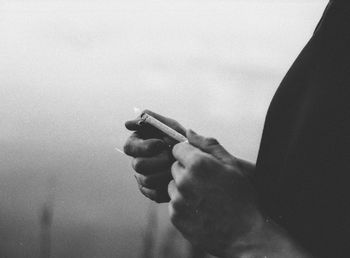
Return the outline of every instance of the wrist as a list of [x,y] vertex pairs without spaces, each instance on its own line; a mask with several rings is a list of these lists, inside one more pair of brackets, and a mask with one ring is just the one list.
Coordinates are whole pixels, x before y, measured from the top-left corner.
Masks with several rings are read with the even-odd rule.
[[252,226],[250,231],[230,245],[224,257],[227,258],[258,258],[262,257],[277,258],[281,257],[288,258],[295,258],[293,257],[305,258],[310,257],[301,247],[297,245],[295,241],[288,236],[287,232],[284,230],[271,219],[263,217],[261,213],[257,212],[254,218],[251,218],[255,221]]

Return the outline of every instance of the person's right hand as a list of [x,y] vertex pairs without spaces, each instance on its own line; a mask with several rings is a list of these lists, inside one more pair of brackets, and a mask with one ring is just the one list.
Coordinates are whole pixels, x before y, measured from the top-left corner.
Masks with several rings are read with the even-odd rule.
[[[174,161],[174,157],[172,155],[172,145],[178,143],[157,129],[147,124],[139,125],[140,117],[126,122],[125,125],[128,130],[134,131],[127,140],[124,146],[124,152],[128,155],[133,157],[132,164],[133,169],[136,171],[135,177],[137,181],[139,189],[143,195],[154,201],[159,203],[166,202],[170,200],[167,189],[169,183],[172,179],[171,171],[171,167]],[[141,113],[146,113],[152,116],[184,135],[186,131],[184,127],[174,120],[160,115],[148,110],[146,110]]]

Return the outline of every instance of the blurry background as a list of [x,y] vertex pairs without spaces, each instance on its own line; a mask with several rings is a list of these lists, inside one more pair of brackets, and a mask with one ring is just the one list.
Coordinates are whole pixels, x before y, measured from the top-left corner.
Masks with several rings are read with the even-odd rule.
[[121,148],[128,134],[123,125],[125,120],[134,117],[133,107],[147,108],[174,118],[202,134],[215,137],[235,155],[255,162],[266,110],[276,88],[295,58],[312,34],[326,4],[326,0],[274,1],[195,0],[85,1],[16,1],[0,1],[0,257],[49,257],[96,257],[185,257],[184,241],[169,225],[166,205],[153,205],[139,194],[130,167],[130,159],[115,151],[115,147]]

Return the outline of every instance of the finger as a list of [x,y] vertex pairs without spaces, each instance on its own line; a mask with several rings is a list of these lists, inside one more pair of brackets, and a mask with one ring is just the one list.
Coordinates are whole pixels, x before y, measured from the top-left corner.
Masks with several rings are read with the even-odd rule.
[[186,135],[190,144],[209,154],[213,155],[216,158],[225,162],[232,162],[232,158],[233,156],[214,138],[207,138],[198,134],[191,130],[187,130]]
[[191,217],[187,215],[188,213],[185,209],[181,209],[179,210],[170,200],[168,207],[169,216],[170,220],[172,223],[184,236],[189,235],[193,235],[193,221],[190,219]]
[[153,138],[151,139],[142,139],[139,134],[138,132],[134,132],[127,140],[127,141],[124,146],[124,151],[127,155],[135,157],[149,157],[157,154],[162,150],[169,147],[162,141],[163,140]]
[[150,189],[145,187],[140,184],[139,185],[139,189],[142,194],[148,198],[152,200],[154,200],[156,197],[157,191],[154,189]]
[[162,138],[162,135],[159,130],[154,127],[153,126],[148,124],[140,123],[142,121],[140,118],[136,118],[138,119],[130,120],[125,122],[125,127],[129,130],[138,132],[141,138],[145,139],[152,138]]
[[169,151],[164,151],[155,156],[149,157],[137,157],[132,160],[132,166],[134,170],[140,174],[147,175],[153,174],[158,172],[156,171],[159,171],[169,169],[173,161],[173,159],[170,155]]
[[190,227],[192,226],[187,224],[191,221],[192,214],[193,214],[191,206],[188,202],[177,190],[175,182],[173,180],[169,183],[168,188],[168,193],[170,197],[170,201],[168,206],[169,216],[171,221],[174,225],[176,227],[181,230],[185,228],[192,228]]
[[176,144],[173,148],[172,153],[175,159],[179,161],[184,167],[186,167],[194,161],[192,160],[195,160],[196,155],[200,155],[203,153],[199,149],[186,142]]
[[167,193],[167,188],[163,189],[150,189],[139,185],[139,189],[142,194],[146,197],[158,203],[168,202],[170,199]]
[[128,130],[135,131],[139,129],[140,127],[141,129],[141,125],[139,124],[140,120],[140,118],[138,118],[136,119],[130,120],[125,122],[125,126]]
[[171,180],[168,185],[168,193],[171,201],[173,205],[174,205],[178,208],[182,208],[187,207],[189,206],[188,202],[181,193],[180,193],[174,180]]
[[174,162],[171,168],[171,173],[173,178],[177,186],[181,185],[186,174],[186,171],[183,165],[178,161]]
[[175,199],[176,197],[177,195],[178,197],[178,192],[175,181],[173,180],[171,180],[168,185],[168,193],[171,200]]
[[140,113],[137,117],[137,118],[130,120],[125,122],[125,127],[129,130],[136,131],[140,129],[138,128],[141,128],[140,122],[141,120],[141,114],[143,113]]
[[135,176],[139,184],[143,186],[144,187],[151,189],[157,189],[166,188],[169,182],[172,178],[171,173],[167,172],[160,172],[160,173],[152,175],[146,176],[140,174],[136,174]]
[[173,178],[177,188],[178,192],[184,197],[189,200],[195,198],[196,194],[196,185],[192,184],[194,183],[193,179],[194,179],[192,174],[187,171],[181,164],[181,163],[177,161],[173,163],[171,170],[172,178]]

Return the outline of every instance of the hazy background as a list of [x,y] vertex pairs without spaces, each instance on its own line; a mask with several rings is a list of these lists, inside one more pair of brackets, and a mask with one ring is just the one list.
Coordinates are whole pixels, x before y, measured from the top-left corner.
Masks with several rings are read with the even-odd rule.
[[[53,214],[51,227],[52,257],[140,257],[150,213],[155,207],[138,193],[128,158],[115,151],[115,147],[122,147],[128,133],[123,127],[124,120],[134,117],[133,107],[147,108],[172,117],[202,134],[215,137],[235,155],[255,161],[257,154],[265,114],[270,100],[277,86],[299,52],[310,37],[326,5],[326,1],[227,1],[223,0],[99,1],[28,1],[0,1],[0,257],[39,257],[43,223]],[[166,204],[154,211],[162,219],[158,221],[156,242],[159,247],[169,229]]]

